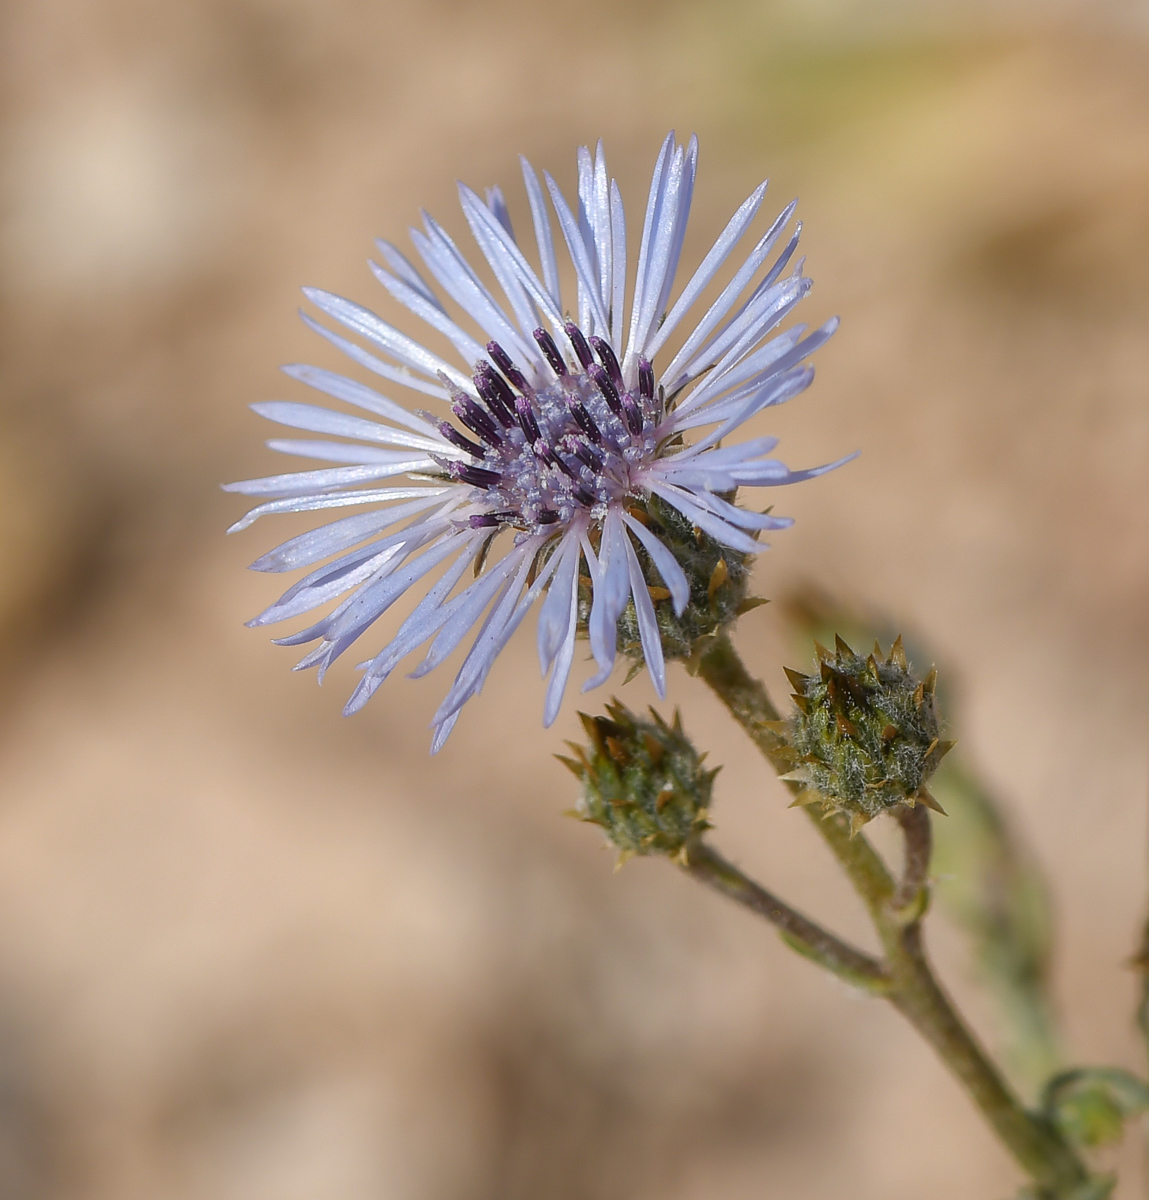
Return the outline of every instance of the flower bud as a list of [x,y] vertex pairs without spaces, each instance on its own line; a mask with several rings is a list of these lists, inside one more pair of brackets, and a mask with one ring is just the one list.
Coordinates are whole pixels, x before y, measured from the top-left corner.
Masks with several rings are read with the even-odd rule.
[[831,808],[851,814],[855,830],[880,813],[902,803],[939,808],[924,786],[953,742],[941,741],[934,703],[935,670],[919,681],[910,671],[899,636],[884,660],[878,644],[867,658],[856,653],[839,637],[833,654],[819,646],[817,672],[808,676],[786,669],[794,689],[795,715],[782,727],[794,755],[795,769],[788,778],[800,781],[812,790],[804,803],[820,801]]
[[583,790],[575,813],[580,819],[600,825],[620,852],[619,863],[635,855],[681,856],[688,839],[709,827],[707,816],[716,769],[704,769],[703,760],[684,733],[678,713],[671,727],[651,708],[651,722],[638,717],[616,700],[607,705],[608,717],[579,714],[589,739],[587,746],[569,743],[575,757],[557,756],[579,778]]

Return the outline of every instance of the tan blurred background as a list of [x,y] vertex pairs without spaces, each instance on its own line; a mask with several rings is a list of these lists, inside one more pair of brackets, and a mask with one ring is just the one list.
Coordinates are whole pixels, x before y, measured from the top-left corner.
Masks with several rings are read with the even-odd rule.
[[[449,677],[391,681],[356,719],[338,715],[355,673],[344,666],[320,690],[245,620],[275,597],[275,581],[243,570],[290,525],[222,537],[244,506],[216,484],[276,469],[249,401],[300,393],[276,371],[282,361],[336,361],[293,316],[304,283],[386,307],[364,264],[375,235],[399,241],[423,205],[463,236],[452,182],[503,183],[522,222],[518,151],[572,183],[574,146],[602,135],[635,223],[658,142],[669,127],[701,135],[702,160],[686,263],[766,173],[775,210],[800,193],[814,290],[807,320],[843,315],[812,392],[771,419],[788,461],[802,466],[862,447],[850,468],[777,498],[800,521],[759,564],[759,591],[777,597],[808,581],[885,612],[926,641],[958,681],[962,748],[1001,792],[1055,885],[1060,922],[1056,980],[1070,1059],[1139,1065],[1129,957],[1146,903],[1149,538],[1149,7],[699,3],[461,4],[407,0],[9,0],[0,10],[0,671],[0,1195],[6,1200],[831,1200],[990,1200],[1012,1194],[1020,1180],[949,1078],[893,1013],[822,976],[761,927],[656,861],[613,872],[596,831],[564,819],[573,783],[550,757],[573,728],[574,701],[546,734],[531,635],[522,632],[438,759],[427,759],[428,721]],[[719,763],[718,841],[784,894],[863,938],[862,920],[809,831],[707,693],[676,668],[671,696]],[[775,685],[792,650],[776,604],[744,618],[737,640]],[[994,1045],[994,1011],[974,995],[963,942],[937,918],[933,938],[944,974]],[[1138,1145],[1122,1149],[1123,1200],[1144,1194]]]

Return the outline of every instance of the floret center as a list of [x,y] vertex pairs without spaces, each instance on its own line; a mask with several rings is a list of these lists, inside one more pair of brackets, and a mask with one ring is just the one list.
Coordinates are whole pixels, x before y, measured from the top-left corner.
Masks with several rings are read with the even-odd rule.
[[452,411],[465,432],[449,422],[440,422],[440,431],[468,457],[440,463],[452,477],[476,488],[475,502],[484,510],[468,517],[473,528],[507,525],[532,532],[571,521],[581,511],[601,519],[608,505],[635,492],[635,470],[655,456],[655,430],[661,415],[650,362],[640,361],[637,385],[626,388],[614,349],[600,337],[587,338],[572,321],[564,329],[574,354],[565,358],[551,334],[538,328],[533,335],[547,363],[533,383],[496,341],[487,345],[490,361],[478,364],[472,377],[477,397],[452,388]]

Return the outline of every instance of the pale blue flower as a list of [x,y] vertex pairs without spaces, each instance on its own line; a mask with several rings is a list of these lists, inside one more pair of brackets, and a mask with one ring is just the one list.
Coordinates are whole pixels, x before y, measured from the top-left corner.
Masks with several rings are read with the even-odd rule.
[[[809,334],[801,324],[775,333],[810,287],[799,262],[790,269],[801,226],[786,238],[793,203],[770,226],[692,328],[683,324],[759,212],[765,182],[742,204],[674,301],[672,295],[696,174],[697,139],[682,147],[669,135],[656,162],[640,238],[633,295],[626,310],[627,232],[620,191],[607,172],[602,148],[578,151],[578,207],[571,207],[547,173],[544,189],[529,162],[521,161],[540,267],[532,266],[515,238],[501,191],[491,188],[484,199],[460,184],[462,212],[503,296],[495,297],[443,229],[429,215],[410,238],[430,277],[483,334],[482,343],[457,322],[431,286],[395,246],[381,240],[372,270],[389,293],[455,347],[461,369],[351,301],[312,288],[304,291],[315,308],[357,338],[350,341],[304,314],[304,320],[362,368],[431,399],[437,412],[412,411],[359,382],[311,365],[285,367],[288,375],[368,416],[293,401],[255,404],[254,411],[278,423],[332,440],[277,439],[272,449],[340,465],[231,484],[229,490],[268,498],[232,528],[244,528],[265,513],[363,509],[289,540],[254,562],[255,570],[282,572],[321,563],[250,624],[264,625],[292,618],[344,597],[325,617],[279,644],[316,643],[297,667],[317,666],[319,675],[420,579],[432,582],[388,644],[369,662],[344,711],[356,712],[404,658],[430,643],[413,676],[426,674],[475,634],[453,684],[434,718],[433,752],[443,744],[467,699],[479,692],[497,655],[539,597],[538,649],[547,682],[543,722],[554,722],[573,665],[582,564],[594,590],[587,631],[597,670],[583,690],[605,682],[615,665],[617,620],[633,598],[647,668],[659,696],[665,695],[665,664],[651,597],[635,547],[644,547],[680,615],[689,597],[688,581],[672,554],[629,510],[654,493],[721,544],[751,554],[764,548],[756,535],[792,522],[733,505],[719,493],[792,483],[840,464],[795,472],[771,457],[773,437],[722,445],[746,420],[808,388],[814,371],[805,361],[835,330],[836,319]],[[577,278],[577,323],[563,306],[547,193]],[[676,332],[681,342],[664,366],[656,365]]]

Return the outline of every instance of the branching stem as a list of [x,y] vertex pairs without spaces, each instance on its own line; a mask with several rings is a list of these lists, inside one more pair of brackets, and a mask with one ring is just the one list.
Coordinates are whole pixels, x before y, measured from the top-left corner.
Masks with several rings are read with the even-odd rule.
[[[1049,1200],[1069,1200],[1086,1195],[1090,1177],[1072,1149],[1047,1121],[1025,1109],[954,1008],[933,973],[924,949],[920,919],[925,911],[931,846],[929,815],[923,805],[895,809],[907,841],[904,877],[896,883],[879,855],[861,832],[851,837],[849,819],[839,812],[825,818],[811,806],[806,810],[867,907],[886,956],[882,967],[890,982],[881,992],[919,1031],[967,1091],[997,1135]],[[698,661],[698,671],[779,773],[788,773],[791,764],[783,752],[785,740],[768,726],[780,716],[761,683],[749,675],[726,635],[718,637]],[[747,903],[734,889],[727,893]]]
[[875,959],[849,945],[798,912],[748,877],[699,838],[687,843],[684,867],[687,873],[771,922],[791,947],[850,983],[874,994],[883,995],[889,991],[891,981],[886,968]]
[[901,826],[905,837],[905,859],[903,876],[891,901],[892,909],[918,920],[923,915],[928,898],[928,876],[932,853],[932,828],[928,810],[924,805],[919,804],[912,808],[903,805],[894,809],[893,814]]

